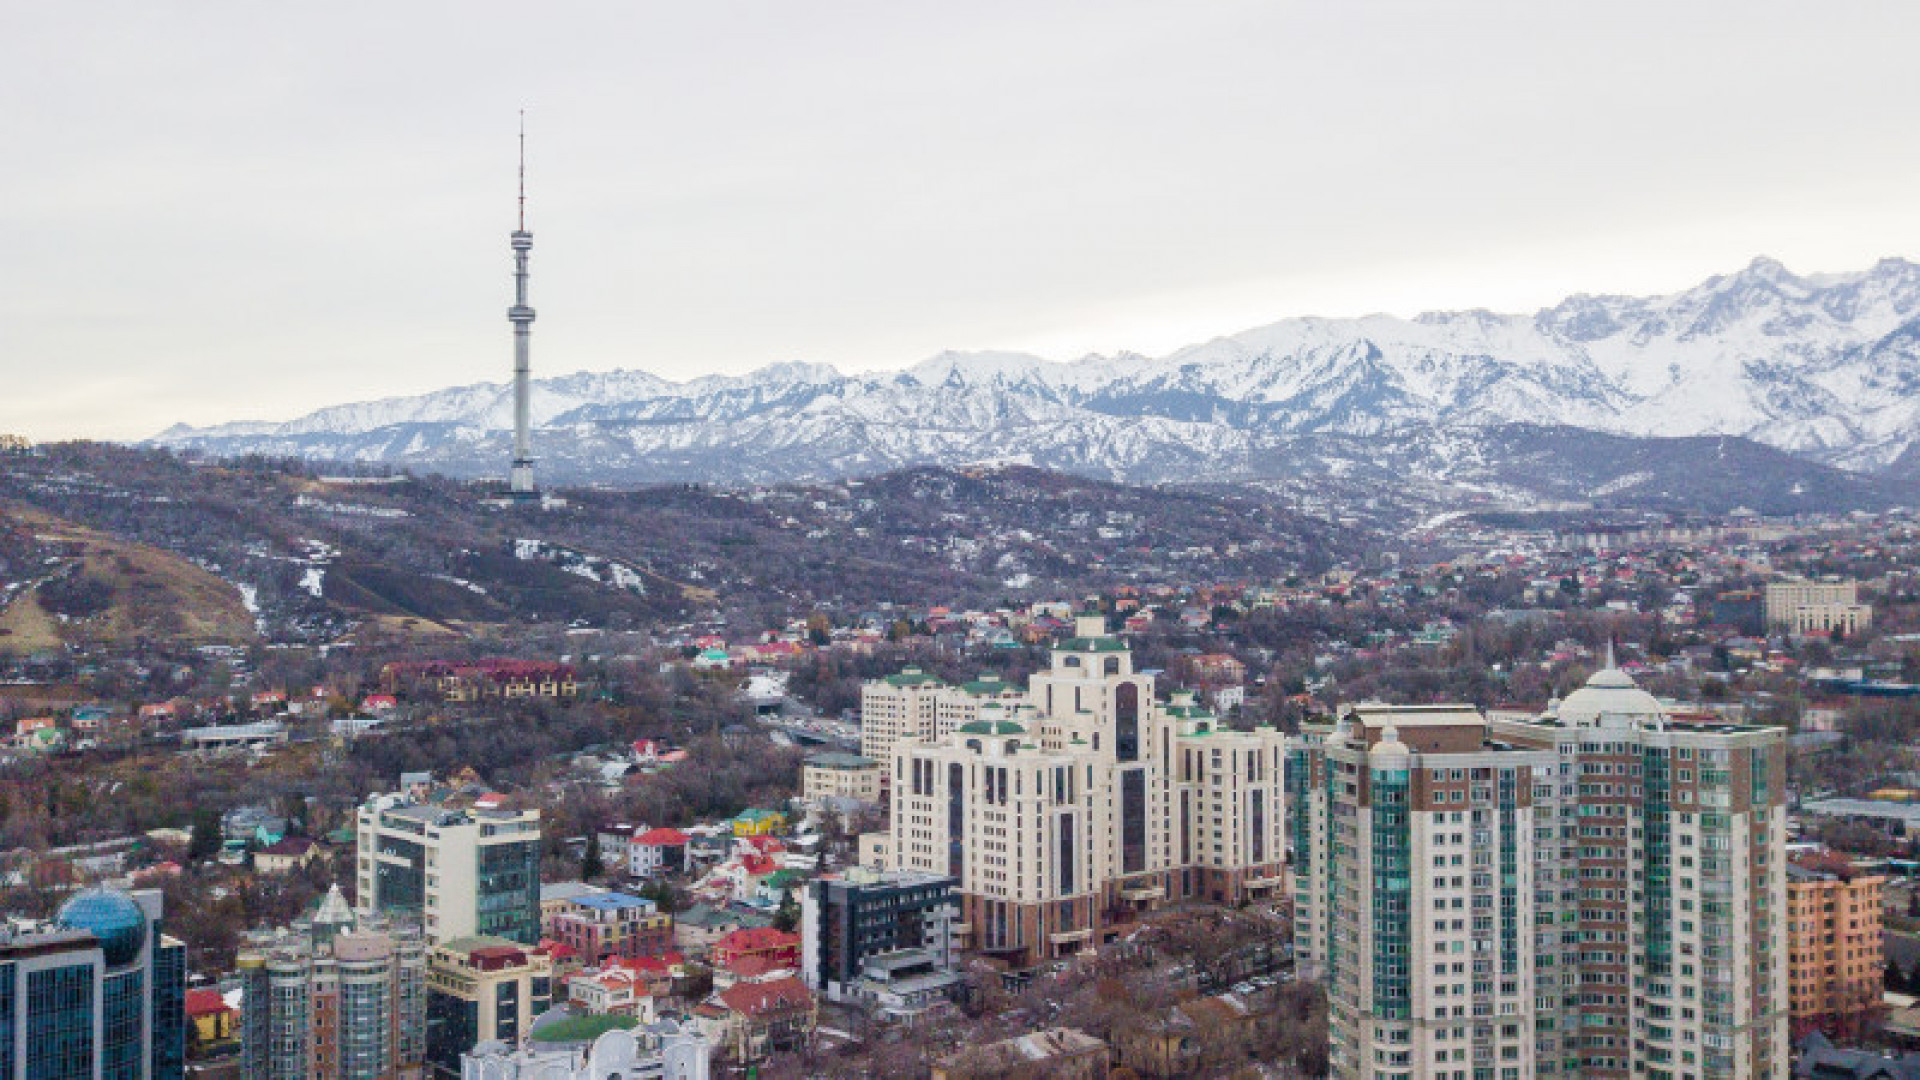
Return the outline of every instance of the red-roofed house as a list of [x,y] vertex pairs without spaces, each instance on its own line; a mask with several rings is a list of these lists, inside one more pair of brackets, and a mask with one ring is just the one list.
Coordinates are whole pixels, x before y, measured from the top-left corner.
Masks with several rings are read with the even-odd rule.
[[362,712],[373,714],[390,712],[398,708],[398,702],[395,696],[388,694],[369,694],[364,697],[361,703]]
[[185,994],[185,1012],[188,1024],[188,1037],[191,1045],[199,1052],[234,1039],[238,1013],[218,991],[210,989],[188,989]]
[[711,955],[715,967],[731,967],[740,960],[757,957],[797,969],[800,961],[801,935],[769,927],[736,929],[721,938],[712,946]]
[[568,1001],[592,1015],[626,1015],[638,1017],[643,1025],[654,1021],[654,997],[644,974],[616,965],[612,965],[599,970],[575,972],[565,979]]
[[775,1050],[789,1050],[803,1043],[816,1024],[817,1010],[812,993],[796,978],[790,977],[764,982],[742,982],[719,992],[695,1011],[713,1023],[708,1035],[717,1051],[738,1061],[756,1060]]
[[748,955],[734,958],[727,964],[715,964],[713,968],[714,986],[720,990],[741,982],[763,982],[799,974],[798,965],[789,963],[769,955]]
[[685,870],[687,848],[691,838],[686,833],[670,828],[655,828],[633,836],[628,843],[627,862],[630,874],[635,877],[647,877],[662,873],[679,873]]

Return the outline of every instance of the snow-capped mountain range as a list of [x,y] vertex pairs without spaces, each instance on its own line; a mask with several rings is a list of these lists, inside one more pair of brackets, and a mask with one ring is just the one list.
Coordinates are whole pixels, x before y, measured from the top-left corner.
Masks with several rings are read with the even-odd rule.
[[[1920,458],[1920,264],[1887,258],[1865,272],[1800,276],[1765,258],[1672,296],[1576,296],[1530,315],[1471,311],[1342,319],[1296,318],[1185,348],[1161,358],[1125,354],[1059,362],[1012,353],[945,353],[903,371],[849,374],[818,364],[780,364],[738,377],[709,377],[676,383],[637,370],[536,379],[532,401],[539,472],[550,482],[621,484],[656,481],[773,482],[865,475],[911,465],[1014,461],[1134,481],[1285,478],[1325,468],[1324,447],[1413,446],[1435,474],[1445,473],[1464,440],[1485,452],[1484,434],[1515,424],[1559,426],[1633,437],[1740,436],[1825,465],[1874,474]],[[469,476],[500,475],[508,455],[511,386],[485,383],[416,396],[326,408],[286,423],[169,428],[150,443],[222,454],[263,453],[349,461],[385,461]]]

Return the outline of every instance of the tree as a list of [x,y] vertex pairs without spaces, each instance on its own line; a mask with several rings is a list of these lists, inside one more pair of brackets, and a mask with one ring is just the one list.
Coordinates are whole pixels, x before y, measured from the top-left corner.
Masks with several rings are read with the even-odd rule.
[[189,860],[199,861],[211,858],[219,852],[222,840],[218,815],[209,809],[195,812],[188,852]]
[[583,880],[592,881],[600,877],[605,871],[605,865],[600,846],[598,830],[589,833],[587,844],[582,858],[581,875]]
[[783,932],[793,932],[798,924],[801,912],[794,900],[793,893],[790,889],[783,892],[781,902],[775,914],[773,924],[775,928]]

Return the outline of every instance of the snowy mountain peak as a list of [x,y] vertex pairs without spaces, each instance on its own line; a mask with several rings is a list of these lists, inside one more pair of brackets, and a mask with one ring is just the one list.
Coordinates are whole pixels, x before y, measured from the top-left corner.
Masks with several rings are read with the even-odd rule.
[[[1631,436],[1741,435],[1832,464],[1869,469],[1920,458],[1920,264],[1893,257],[1860,272],[1802,276],[1764,257],[1676,294],[1646,297],[1578,294],[1527,316],[1476,309],[1396,317],[1288,319],[1154,357],[1125,353],[1057,362],[1018,352],[946,352],[899,371],[847,375],[826,364],[782,362],[741,376],[708,376],[678,383],[639,371],[580,373],[535,381],[536,444],[547,474],[592,479],[799,479],[878,472],[895,466],[999,459],[1010,456],[1109,476],[1158,479],[1277,469],[1304,438],[1357,437],[1373,440],[1518,422],[1550,423]],[[251,452],[397,461],[466,474],[498,472],[512,409],[506,385],[485,382],[423,395],[327,408],[286,423],[168,428],[153,443],[223,453]]]

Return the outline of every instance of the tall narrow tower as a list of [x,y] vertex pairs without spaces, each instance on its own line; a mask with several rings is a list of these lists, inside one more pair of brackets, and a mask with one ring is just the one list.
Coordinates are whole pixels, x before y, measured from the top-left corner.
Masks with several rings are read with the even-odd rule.
[[539,496],[534,482],[529,430],[530,422],[530,334],[536,312],[528,303],[528,265],[533,239],[526,227],[525,212],[525,145],[524,114],[522,110],[519,137],[519,182],[518,223],[510,238],[515,264],[515,302],[508,312],[514,335],[514,447],[510,473],[510,492],[515,499],[534,499]]

